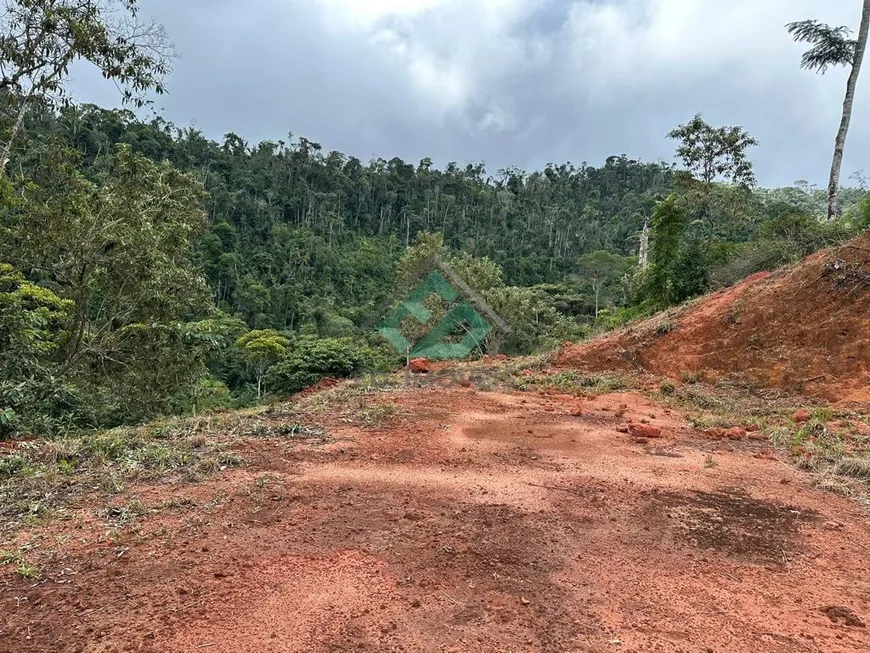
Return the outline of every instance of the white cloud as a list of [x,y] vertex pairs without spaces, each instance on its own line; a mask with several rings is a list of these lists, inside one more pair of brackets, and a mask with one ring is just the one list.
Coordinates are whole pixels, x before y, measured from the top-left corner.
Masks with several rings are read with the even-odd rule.
[[545,45],[525,38],[520,29],[525,19],[537,8],[550,0],[418,0],[411,2],[396,0],[379,0],[371,3],[358,0],[319,0],[328,18],[342,27],[384,47],[406,67],[411,84],[443,113],[460,114],[472,105],[484,106],[488,117],[480,121],[481,127],[502,129],[514,122],[502,103],[487,97],[488,89],[496,87],[499,79],[547,56]]
[[[798,68],[803,45],[792,43],[784,28],[785,22],[807,18],[858,26],[859,0],[470,0],[262,0],[241,5],[233,0],[141,0],[145,11],[164,24],[183,55],[169,81],[170,95],[158,100],[169,118],[183,125],[194,119],[214,139],[232,130],[251,140],[286,138],[289,130],[361,158],[399,156],[413,162],[427,155],[438,163],[485,160],[492,171],[511,164],[527,168],[568,160],[600,165],[608,155],[623,153],[648,160],[673,158],[673,145],[664,134],[699,111],[713,124],[741,124],[762,142],[752,155],[762,183],[788,183],[801,177],[823,184],[842,102],[846,70],[835,70],[822,77]],[[844,177],[861,168],[870,169],[870,69],[862,73],[844,165]],[[76,81],[81,100],[102,101],[118,94],[99,78]]]

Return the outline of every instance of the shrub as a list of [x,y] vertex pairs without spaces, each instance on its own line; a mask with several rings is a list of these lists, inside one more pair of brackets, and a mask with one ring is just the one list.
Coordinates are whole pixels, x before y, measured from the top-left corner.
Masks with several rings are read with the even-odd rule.
[[292,343],[285,355],[267,371],[266,386],[272,394],[293,394],[313,385],[322,379],[327,377],[342,378],[351,376],[371,367],[374,361],[374,353],[368,347],[358,344],[353,338],[334,338],[318,339],[310,337],[301,337]]

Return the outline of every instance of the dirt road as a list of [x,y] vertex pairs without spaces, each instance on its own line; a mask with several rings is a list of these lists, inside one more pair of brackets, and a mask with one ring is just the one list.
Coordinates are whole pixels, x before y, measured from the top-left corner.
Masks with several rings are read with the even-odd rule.
[[[855,502],[815,489],[807,476],[766,453],[764,442],[717,443],[704,440],[677,415],[632,392],[579,401],[574,397],[455,388],[379,395],[371,401],[391,407],[382,424],[366,428],[348,425],[339,415],[324,416],[327,433],[321,438],[250,438],[237,446],[247,465],[200,483],[130,487],[118,501],[116,517],[133,511],[139,517],[110,529],[86,502],[78,519],[34,528],[27,535],[52,556],[40,583],[2,576],[0,651],[129,651],[231,653],[373,651],[517,652],[604,651],[833,653],[870,650],[870,633],[859,621],[870,618],[870,527],[866,511]],[[645,442],[620,431],[629,419],[662,428],[663,437]]]

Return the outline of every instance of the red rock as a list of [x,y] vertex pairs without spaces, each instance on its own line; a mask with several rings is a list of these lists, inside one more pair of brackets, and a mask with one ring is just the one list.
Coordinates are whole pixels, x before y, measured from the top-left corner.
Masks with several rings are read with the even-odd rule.
[[533,373],[530,369],[526,369],[521,372],[521,376],[528,377],[530,377],[534,375]]
[[482,357],[482,362],[484,363],[488,363],[492,360],[491,359],[490,355],[487,354]]
[[408,365],[409,369],[413,373],[423,374],[431,372],[431,365],[428,359],[424,358],[417,358],[411,360]]
[[745,438],[747,434],[745,429],[741,427],[733,427],[727,430],[727,437],[732,440],[741,440]]
[[629,428],[626,426],[618,426],[617,428],[616,426],[616,431],[620,433],[625,433],[625,434],[629,433]]
[[662,433],[661,428],[652,425],[646,424],[631,423],[628,425],[629,433],[632,435],[639,438],[662,438]]
[[750,423],[743,426],[746,432],[751,433],[760,431],[760,426],[757,424],[752,424]]
[[703,431],[704,435],[711,439],[719,440],[724,439],[729,435],[724,428],[714,427],[713,428],[709,428]]
[[806,409],[802,409],[797,411],[794,415],[794,421],[797,423],[803,423],[808,421],[811,417],[811,413]]
[[578,403],[572,409],[570,415],[578,417],[583,415],[583,410],[582,405]]
[[503,354],[499,354],[495,356],[495,360],[499,361],[503,361],[508,360],[508,356]]

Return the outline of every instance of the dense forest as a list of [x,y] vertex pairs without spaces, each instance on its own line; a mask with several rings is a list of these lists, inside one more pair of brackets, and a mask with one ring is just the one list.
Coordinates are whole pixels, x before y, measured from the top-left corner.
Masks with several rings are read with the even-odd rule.
[[[163,61],[111,36],[97,14],[85,14],[76,25],[88,38],[70,45],[54,22],[26,24],[53,41],[54,49],[2,60],[24,75],[40,70],[27,93],[14,75],[0,80],[4,142],[0,217],[0,434],[47,434],[147,420],[159,415],[241,405],[298,391],[321,378],[396,367],[404,358],[373,331],[359,329],[429,254],[438,253],[513,327],[510,334],[491,333],[475,352],[522,354],[544,351],[565,340],[583,338],[736,281],[758,270],[776,268],[870,225],[870,199],[863,188],[840,189],[836,215],[828,219],[828,194],[803,182],[781,189],[757,189],[750,159],[755,140],[739,127],[712,127],[699,115],[672,131],[678,163],[644,162],[618,154],[597,165],[563,163],[530,172],[514,168],[488,172],[483,163],[437,167],[428,159],[413,163],[396,158],[364,162],[301,137],[252,145],[234,133],[215,143],[193,128],[179,128],[159,117],[145,121],[129,110],[110,110],[67,102],[57,81],[76,56],[98,62],[107,76],[139,90],[159,90]],[[24,19],[54,5],[21,3]],[[27,53],[33,39],[5,49]]]

